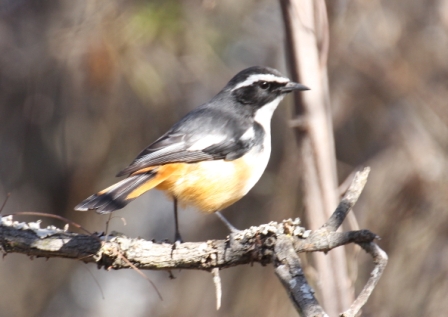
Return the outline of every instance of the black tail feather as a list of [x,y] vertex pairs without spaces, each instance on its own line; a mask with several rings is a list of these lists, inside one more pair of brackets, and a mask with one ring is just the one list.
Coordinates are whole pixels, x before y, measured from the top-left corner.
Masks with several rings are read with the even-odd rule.
[[76,206],[74,209],[80,211],[95,210],[97,213],[106,214],[122,208],[134,199],[126,199],[129,193],[153,177],[155,173],[145,173],[143,174],[133,175],[125,179],[110,187],[109,190],[95,194],[89,197]]
[[81,211],[94,210],[98,213],[102,214],[106,214],[125,207],[130,201],[122,200],[118,200],[114,198],[112,194],[107,193],[100,195],[96,194],[92,195],[83,201],[75,207],[75,210]]

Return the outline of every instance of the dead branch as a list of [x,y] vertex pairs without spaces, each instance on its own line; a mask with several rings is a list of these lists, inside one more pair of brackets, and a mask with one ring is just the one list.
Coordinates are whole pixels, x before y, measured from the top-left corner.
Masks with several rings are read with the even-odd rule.
[[[264,265],[271,263],[278,237],[285,234],[294,237],[294,252],[311,252],[322,251],[327,252],[339,246],[350,243],[367,243],[373,241],[376,236],[367,230],[340,233],[318,230],[310,232],[299,226],[299,221],[290,219],[279,223],[273,222],[256,227],[252,227],[232,236],[225,240],[211,240],[204,242],[189,242],[183,243],[173,248],[171,243],[149,241],[141,239],[109,235],[106,242],[105,237],[91,236],[84,234],[33,228],[26,224],[12,221],[11,217],[3,217],[0,227],[0,244],[4,253],[20,253],[35,257],[78,259],[87,263],[97,263],[99,267],[104,267],[108,269],[121,269],[130,267],[129,263],[123,260],[120,255],[122,255],[139,269],[158,270],[186,269],[211,270],[216,267],[221,269],[249,263],[258,262]],[[45,235],[40,234],[45,230]],[[309,236],[304,239],[304,234]]]
[[341,232],[335,231],[359,197],[366,182],[369,171],[368,167],[356,174],[353,181],[330,220],[318,230],[308,231],[301,227],[299,219],[285,220],[280,223],[273,222],[250,228],[230,236],[225,240],[211,240],[204,242],[189,242],[178,245],[174,249],[171,243],[150,241],[116,235],[103,236],[74,233],[52,227],[40,228],[39,222],[29,223],[14,221],[11,215],[1,218],[0,229],[0,245],[4,254],[19,253],[34,257],[55,257],[75,259],[88,263],[95,263],[100,267],[111,269],[133,268],[155,270],[192,269],[211,271],[217,276],[216,270],[244,264],[257,262],[263,265],[273,263],[277,274],[290,295],[299,312],[304,316],[326,316],[324,312],[315,299],[311,288],[305,280],[297,253],[322,251],[327,252],[339,246],[351,243],[357,243],[373,256],[376,266],[371,278],[358,298],[344,316],[354,316],[366,302],[381,275],[388,258],[373,242],[377,236],[368,230]]

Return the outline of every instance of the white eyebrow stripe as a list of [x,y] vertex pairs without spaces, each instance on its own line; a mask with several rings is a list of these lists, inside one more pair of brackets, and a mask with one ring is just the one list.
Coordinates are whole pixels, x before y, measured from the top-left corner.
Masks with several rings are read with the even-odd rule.
[[290,80],[288,78],[276,76],[271,74],[253,74],[255,75],[250,75],[244,82],[240,83],[234,87],[231,91],[233,91],[242,87],[249,86],[256,82],[261,81],[273,82],[282,83],[288,83]]

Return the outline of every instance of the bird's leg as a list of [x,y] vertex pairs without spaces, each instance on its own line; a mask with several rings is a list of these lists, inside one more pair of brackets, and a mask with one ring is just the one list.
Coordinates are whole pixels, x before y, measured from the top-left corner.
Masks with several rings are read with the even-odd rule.
[[239,230],[232,225],[219,211],[215,212],[215,213],[218,217],[226,226],[231,232],[232,233],[237,233],[242,231],[240,230]]
[[177,198],[175,197],[173,197],[174,207],[175,229],[175,244],[181,244],[183,241],[179,231],[178,216],[178,207]]

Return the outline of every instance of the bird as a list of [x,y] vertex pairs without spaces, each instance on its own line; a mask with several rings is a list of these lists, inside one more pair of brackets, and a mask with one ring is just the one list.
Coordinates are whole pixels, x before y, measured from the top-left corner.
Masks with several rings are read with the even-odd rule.
[[284,97],[290,92],[309,90],[306,86],[292,81],[273,68],[254,65],[239,72],[210,100],[188,113],[176,123],[164,134],[144,149],[140,153],[129,166],[120,171],[116,176],[126,176],[126,178],[99,192],[90,196],[76,206],[75,210],[82,211],[93,210],[101,214],[107,214],[124,207],[132,201],[153,188],[164,191],[174,200],[175,241],[181,243],[182,239],[179,231],[177,211],[179,202],[182,206],[190,205],[205,213],[216,213],[232,231],[236,230],[219,212],[244,197],[261,177],[269,161],[271,150],[271,119],[275,110]]

